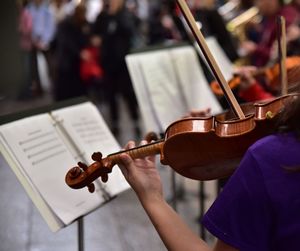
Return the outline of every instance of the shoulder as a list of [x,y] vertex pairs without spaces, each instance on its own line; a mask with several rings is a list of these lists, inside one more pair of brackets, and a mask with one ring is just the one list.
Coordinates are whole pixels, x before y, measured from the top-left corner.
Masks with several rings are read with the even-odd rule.
[[268,184],[270,180],[287,181],[291,179],[299,179],[298,175],[293,175],[287,174],[285,167],[293,167],[300,166],[300,142],[293,133],[287,133],[285,134],[276,134],[265,137],[258,141],[250,147],[244,157],[244,161],[241,162],[239,169],[243,170],[243,172],[248,172],[250,171],[245,169],[253,170],[253,165],[257,171],[261,174],[265,182]]
[[[285,245],[296,247],[296,242],[299,247],[299,238],[295,237],[299,235],[299,209],[300,203],[294,203],[299,201],[300,191],[300,172],[296,173],[287,173],[284,169],[285,166],[300,166],[300,144],[293,134],[274,134],[261,139],[250,147],[244,157],[240,165],[225,186],[223,190],[209,210],[203,219],[203,223],[210,232],[223,241],[241,250],[272,250],[273,243],[280,244],[276,250],[288,250],[281,247]],[[290,233],[286,235],[287,232],[280,234],[282,229],[289,229]]]
[[282,152],[280,153],[289,152],[294,149],[299,150],[300,148],[300,142],[293,133],[287,133],[283,134],[273,134],[265,137],[259,140],[252,145],[247,151],[255,157],[259,155],[263,155],[263,157],[270,157],[275,155],[280,152]]
[[275,144],[277,145],[282,143],[280,143],[281,141],[282,135],[277,134],[274,134],[267,136],[260,139],[253,144],[249,149],[251,151],[263,150],[267,150],[269,145],[271,144],[271,145]]

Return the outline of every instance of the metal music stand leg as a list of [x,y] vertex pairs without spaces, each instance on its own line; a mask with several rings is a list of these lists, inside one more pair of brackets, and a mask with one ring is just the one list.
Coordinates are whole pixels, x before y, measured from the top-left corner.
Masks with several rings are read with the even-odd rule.
[[78,231],[78,251],[84,251],[84,218],[82,217],[80,217],[77,222],[79,224],[77,225]]
[[206,197],[204,189],[204,183],[205,182],[201,181],[199,183],[199,216],[200,231],[200,235],[203,240],[206,240],[206,232],[204,227],[200,222],[204,214],[205,210],[205,201]]

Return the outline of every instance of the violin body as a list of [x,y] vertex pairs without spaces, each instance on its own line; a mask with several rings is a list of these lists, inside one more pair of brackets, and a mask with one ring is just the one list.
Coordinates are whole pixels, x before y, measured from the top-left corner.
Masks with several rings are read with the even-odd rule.
[[[237,165],[242,154],[247,148],[243,149],[240,146],[241,140],[249,140],[241,135],[246,135],[255,128],[253,116],[249,116],[243,121],[232,121],[225,123],[220,123],[217,130],[213,127],[216,122],[214,117],[206,118],[191,118],[178,121],[170,125],[166,132],[166,137],[162,153],[162,158],[161,162],[170,166],[177,172],[182,175],[189,178],[199,180],[210,180],[229,176],[233,172]],[[229,124],[230,130],[227,130]],[[220,133],[225,136],[218,135]]]
[[254,104],[246,104],[241,107],[246,115],[244,119],[236,119],[232,111],[226,112],[213,117],[186,118],[172,123],[166,130],[164,139],[150,144],[119,152],[109,155],[103,159],[101,153],[93,153],[92,159],[96,161],[88,167],[81,163],[76,167],[72,168],[66,175],[66,183],[71,187],[77,189],[86,186],[90,186],[93,181],[99,177],[106,181],[114,165],[119,163],[119,158],[120,154],[125,152],[133,158],[142,158],[151,155],[160,154],[162,164],[168,165],[178,173],[189,178],[203,181],[228,177],[233,173],[249,146],[259,139],[273,132],[282,109],[296,98],[298,98],[299,94],[291,94],[266,102],[262,102]]
[[259,139],[273,132],[277,122],[278,115],[282,108],[288,103],[292,101],[295,95],[289,95],[275,99],[269,102],[263,102],[254,104],[246,104],[241,107],[246,115],[246,118],[242,120],[234,118],[234,114],[230,112],[223,113],[215,117],[203,118],[189,118],[175,122],[168,127],[166,131],[166,137],[162,152],[162,158],[161,162],[170,166],[177,172],[182,175],[189,178],[203,181],[227,177],[232,174],[249,146]]
[[168,165],[176,171],[186,177],[199,180],[206,180],[217,179],[229,176],[235,169],[241,158],[250,145],[258,139],[271,133],[276,125],[278,115],[287,104],[292,102],[294,98],[298,98],[299,94],[293,95],[286,95],[268,102],[254,104],[246,104],[241,108],[238,103],[208,48],[204,38],[199,29],[185,1],[183,0],[177,0],[178,5],[182,12],[204,55],[216,78],[221,85],[224,93],[233,110],[213,117],[186,118],[173,123],[167,128],[164,139],[156,142],[111,154],[103,159],[100,152],[92,154],[92,158],[95,162],[88,166],[82,163],[78,163],[79,166],[71,168],[66,175],[65,181],[71,187],[76,189],[87,186],[92,193],[94,190],[93,181],[99,177],[105,182],[114,165],[119,163],[121,154],[126,153],[130,155],[133,159],[146,157],[151,155],[160,154],[162,164]]

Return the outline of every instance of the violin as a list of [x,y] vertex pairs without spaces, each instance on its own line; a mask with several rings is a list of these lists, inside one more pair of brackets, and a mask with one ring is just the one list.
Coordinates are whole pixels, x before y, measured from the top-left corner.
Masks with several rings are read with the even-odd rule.
[[211,54],[205,41],[203,36],[197,26],[184,0],[177,0],[178,4],[200,47],[212,70],[232,108],[232,111],[215,116],[182,119],[173,123],[166,129],[164,139],[148,144],[111,154],[104,158],[100,152],[95,153],[91,156],[94,161],[90,166],[80,163],[68,171],[65,178],[66,183],[72,188],[77,189],[87,186],[92,193],[96,187],[91,183],[99,177],[106,182],[113,166],[119,163],[120,159],[120,154],[125,153],[129,154],[133,158],[143,158],[147,156],[159,154],[161,163],[169,166],[182,175],[189,178],[199,180],[207,180],[223,178],[231,175],[247,148],[258,139],[272,132],[279,114],[286,105],[291,103],[300,94],[291,94],[280,97],[267,102],[263,102],[254,104],[248,104],[240,107],[219,68]]
[[105,182],[114,165],[120,163],[120,156],[123,152],[129,154],[133,159],[146,157],[152,155],[160,154],[160,162],[164,165],[168,165],[178,173],[188,178],[204,181],[209,180],[223,178],[230,176],[248,147],[260,138],[272,132],[276,123],[276,119],[284,107],[298,97],[298,94],[290,94],[283,97],[277,98],[271,101],[245,105],[243,106],[246,116],[244,119],[236,119],[231,111],[214,116],[194,118],[192,117],[179,120],[171,124],[165,131],[165,138],[152,143],[140,146],[127,150],[117,152],[109,155],[102,159],[102,154],[99,152],[93,154],[92,158],[95,162],[88,167],[82,163],[77,163],[80,165],[72,168],[67,174],[65,180],[70,187],[76,189],[82,188],[88,186],[90,190],[93,190],[92,182],[99,177]]
[[[279,93],[281,89],[280,68],[280,63],[277,63],[271,67],[260,68],[253,72],[252,75],[254,77],[258,77],[262,78],[268,88],[271,92],[275,93]],[[292,57],[288,57],[285,62],[286,66],[287,76],[287,82],[291,90],[294,86],[294,85],[298,83],[300,78],[300,56],[294,56]],[[243,76],[237,74],[232,78],[228,82],[229,87],[234,90],[239,87],[243,80]],[[213,93],[220,97],[222,97],[224,94],[217,81],[212,81],[210,84],[211,90],[212,88]]]

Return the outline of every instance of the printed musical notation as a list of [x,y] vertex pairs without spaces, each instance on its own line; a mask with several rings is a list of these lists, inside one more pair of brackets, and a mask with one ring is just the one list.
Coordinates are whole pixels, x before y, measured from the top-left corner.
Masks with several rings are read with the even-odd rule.
[[68,224],[78,217],[84,212],[87,212],[93,209],[103,201],[101,197],[96,195],[88,197],[88,190],[76,191],[72,190],[66,185],[64,180],[66,172],[70,166],[74,165],[74,159],[66,144],[59,133],[52,118],[47,114],[42,114],[5,125],[0,127],[0,139],[1,143],[5,144],[18,164],[18,168],[30,182],[30,186],[47,201],[47,205],[64,224]]
[[42,162],[55,157],[67,151],[66,150],[63,144],[59,140],[54,131],[45,132],[41,129],[39,130],[29,131],[25,139],[19,141],[19,144],[29,160],[30,160],[33,166],[34,166]]
[[105,134],[103,131],[99,122],[94,120],[91,120],[85,117],[81,117],[80,119],[79,117],[80,122],[76,122],[71,125],[75,128],[75,130],[79,135],[82,140],[86,143],[89,144],[93,143],[98,142],[104,139],[106,135]]

